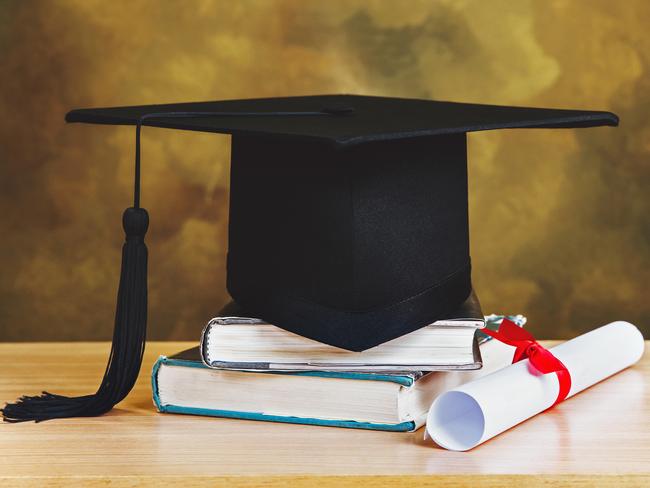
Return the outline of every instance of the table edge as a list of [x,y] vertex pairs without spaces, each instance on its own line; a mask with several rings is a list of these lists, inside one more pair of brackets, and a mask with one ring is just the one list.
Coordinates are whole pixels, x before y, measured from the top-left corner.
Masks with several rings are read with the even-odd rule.
[[359,486],[376,487],[389,485],[398,488],[446,486],[452,488],[469,486],[473,488],[520,487],[525,483],[527,487],[544,486],[589,486],[597,482],[599,486],[614,487],[650,486],[650,472],[639,474],[614,473],[592,474],[492,474],[396,475],[258,475],[191,476],[183,475],[130,475],[102,476],[83,475],[77,476],[0,476],[0,485],[8,484],[19,487],[40,486],[68,486],[73,483],[91,487],[95,486],[128,487],[144,485],[169,486],[200,487],[206,486],[236,488],[248,488],[259,486],[266,488],[277,488],[289,486],[293,488],[310,488],[316,485],[322,487],[359,488]]

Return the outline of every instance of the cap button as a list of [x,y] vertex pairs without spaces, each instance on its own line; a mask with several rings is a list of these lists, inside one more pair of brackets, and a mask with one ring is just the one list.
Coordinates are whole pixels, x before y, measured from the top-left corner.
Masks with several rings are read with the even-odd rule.
[[355,110],[352,106],[345,104],[341,102],[333,102],[328,104],[323,107],[321,111],[328,114],[340,116],[341,115],[349,115],[355,112]]

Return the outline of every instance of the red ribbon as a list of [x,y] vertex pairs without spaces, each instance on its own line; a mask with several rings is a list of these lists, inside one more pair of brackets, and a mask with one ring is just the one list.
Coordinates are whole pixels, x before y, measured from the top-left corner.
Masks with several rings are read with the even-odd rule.
[[540,345],[528,331],[518,326],[510,320],[504,318],[497,332],[487,329],[482,329],[482,332],[506,344],[516,347],[513,359],[513,364],[524,359],[528,358],[533,367],[543,374],[556,373],[559,383],[559,390],[557,399],[552,406],[564,400],[567,396],[571,387],[571,377],[569,372],[565,365],[547,349]]

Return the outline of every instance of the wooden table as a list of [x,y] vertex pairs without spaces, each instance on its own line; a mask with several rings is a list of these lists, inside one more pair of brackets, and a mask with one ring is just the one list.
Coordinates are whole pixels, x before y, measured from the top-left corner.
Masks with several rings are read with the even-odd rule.
[[[413,433],[393,433],[197,417],[156,413],[152,403],[149,377],[152,364],[159,354],[171,354],[192,345],[188,343],[148,343],[142,374],[132,394],[113,411],[102,417],[0,425],[0,485],[41,486],[45,483],[64,486],[135,486],[143,483],[190,486],[340,487],[377,486],[482,486],[567,485],[650,486],[650,355],[646,355],[637,366],[631,368],[476,448],[466,453],[444,451],[423,440],[423,429]],[[43,387],[56,393],[83,394],[94,391],[105,366],[109,345],[105,343],[69,343],[11,344],[0,344],[0,402],[12,401],[21,394],[39,392]]]

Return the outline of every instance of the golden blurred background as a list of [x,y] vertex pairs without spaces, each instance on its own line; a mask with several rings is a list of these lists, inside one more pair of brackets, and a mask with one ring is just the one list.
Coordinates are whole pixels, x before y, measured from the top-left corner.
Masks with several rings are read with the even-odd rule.
[[[474,281],[486,312],[523,313],[529,317],[529,328],[540,337],[569,337],[617,318],[632,321],[650,335],[650,198],[650,96],[648,70],[650,59],[650,1],[550,1],[444,0],[432,1],[328,0],[226,1],[116,0],[6,1],[0,2],[0,269],[0,340],[106,340],[111,337],[121,246],[121,213],[131,202],[134,128],[64,124],[63,117],[70,108],[328,93],[351,93],[487,103],[609,110],[621,116],[621,127],[574,130],[514,130],[469,135],[470,218]],[[143,204],[151,212],[149,338],[196,340],[204,323],[228,300],[225,286],[229,137],[146,128],[143,137]]]

